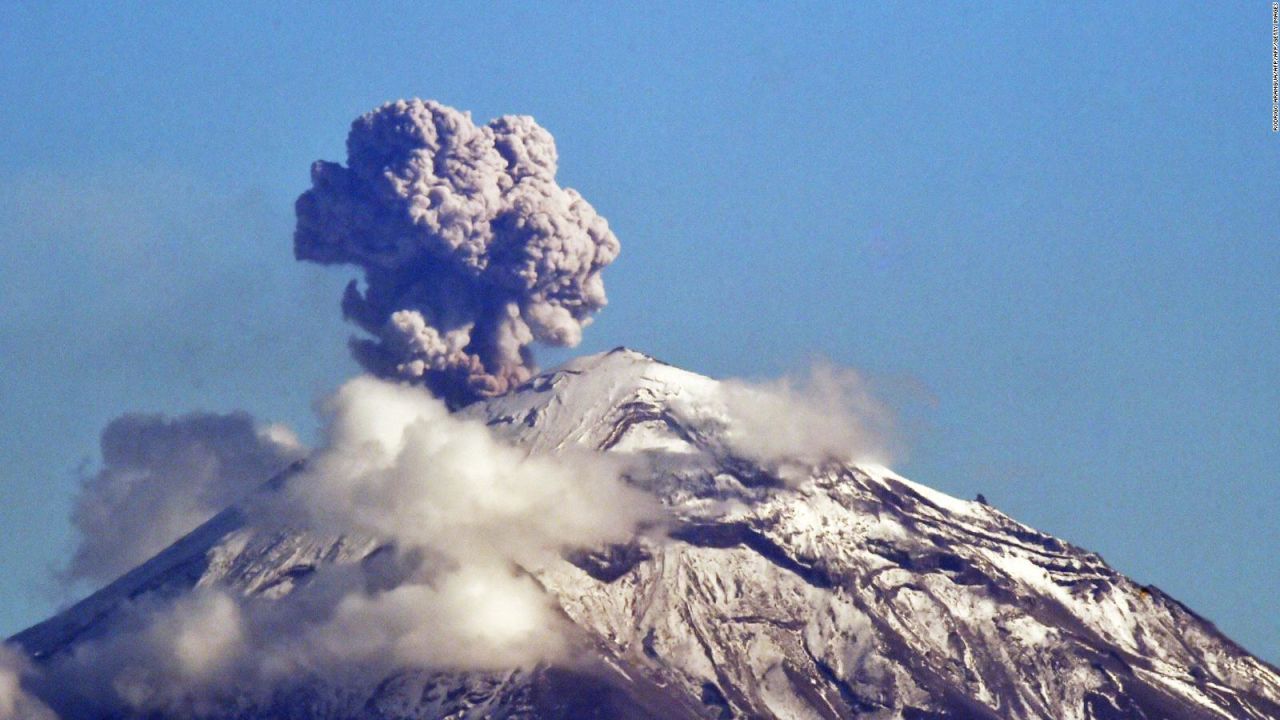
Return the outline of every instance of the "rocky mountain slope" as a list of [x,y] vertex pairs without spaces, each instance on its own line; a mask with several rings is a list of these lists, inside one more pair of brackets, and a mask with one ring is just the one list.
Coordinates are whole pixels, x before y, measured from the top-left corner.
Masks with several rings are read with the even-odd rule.
[[[537,577],[592,650],[575,666],[469,673],[414,671],[343,685],[302,681],[263,703],[225,709],[227,718],[863,718],[1244,719],[1280,718],[1280,674],[1220,634],[1213,625],[1154,587],[1139,585],[1110,568],[1096,555],[1020,524],[990,506],[948,497],[875,465],[822,462],[786,467],[751,457],[726,440],[715,411],[718,383],[622,349],[573,361],[508,394],[465,409],[500,435],[538,452],[582,446],[629,458],[630,482],[657,495],[673,519],[668,530],[622,546],[583,549]],[[375,562],[379,545],[369,540],[256,530],[232,507],[98,594],[12,639],[43,663],[110,629],[118,606],[131,597],[180,594],[199,586],[220,586],[282,602],[322,564]]]

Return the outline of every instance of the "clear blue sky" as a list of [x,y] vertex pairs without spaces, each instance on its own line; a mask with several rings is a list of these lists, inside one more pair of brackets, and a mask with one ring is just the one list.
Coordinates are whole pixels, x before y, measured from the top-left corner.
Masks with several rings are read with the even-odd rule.
[[1280,197],[1280,136],[1270,133],[1270,3],[1019,4],[990,9],[956,5],[652,5],[595,12],[590,4],[534,5],[315,5],[65,4],[7,2],[0,6],[0,592],[0,636],[19,630],[64,600],[50,574],[71,552],[68,511],[78,472],[97,463],[97,431],[121,411],[245,410],[313,432],[312,399],[354,373],[336,303],[348,273],[291,261],[292,204],[314,159],[340,160],[350,119],[390,98],[419,95],[471,110],[479,121],[507,113],[532,114],[558,138],[562,183],[577,188],[611,221],[624,253],[605,275],[612,303],[588,331],[583,352],[626,344],[707,375],[767,376],[802,367],[816,354],[870,373],[903,414],[904,474],[964,498],[979,491],[1016,518],[1099,552],[1121,571],[1170,591],[1262,657],[1280,661]]

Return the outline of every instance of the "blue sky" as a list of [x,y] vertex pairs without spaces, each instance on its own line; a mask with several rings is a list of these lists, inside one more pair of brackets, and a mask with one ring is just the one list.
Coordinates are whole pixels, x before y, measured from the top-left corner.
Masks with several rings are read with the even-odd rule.
[[312,433],[312,401],[354,372],[336,302],[349,273],[291,261],[292,204],[316,159],[342,160],[349,121],[385,100],[420,95],[472,111],[478,121],[509,113],[532,114],[558,138],[562,184],[578,188],[612,224],[624,253],[605,274],[611,303],[585,335],[583,353],[626,344],[706,375],[764,377],[802,368],[817,355],[865,371],[900,413],[905,475],[965,498],[979,492],[1016,518],[1099,552],[1121,571],[1171,592],[1263,658],[1280,661],[1280,326],[1280,136],[1270,133],[1270,3],[1164,3],[996,6],[698,4],[599,8],[585,4],[468,6],[461,4],[309,5],[3,4],[0,17],[0,487],[0,636],[19,630],[69,598],[52,577],[72,549],[68,512],[79,474],[96,466],[98,431],[122,411],[243,410]]

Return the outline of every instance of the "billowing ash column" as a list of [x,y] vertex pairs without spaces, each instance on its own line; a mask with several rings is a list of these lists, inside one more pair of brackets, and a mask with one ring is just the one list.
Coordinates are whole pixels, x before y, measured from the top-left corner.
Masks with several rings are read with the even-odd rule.
[[373,337],[352,338],[352,352],[364,367],[377,376],[420,382],[456,407],[476,399],[502,393],[529,378],[534,370],[531,343],[576,346],[592,315],[607,303],[600,271],[618,255],[619,243],[606,222],[576,191],[556,184],[557,154],[552,136],[528,116],[505,116],[478,127],[468,114],[432,101],[414,100],[391,102],[355,120],[347,140],[347,166],[319,160],[312,167],[312,187],[297,199],[294,248],[297,259],[329,264],[354,264],[364,269],[365,290],[350,282],[341,303],[344,315]]

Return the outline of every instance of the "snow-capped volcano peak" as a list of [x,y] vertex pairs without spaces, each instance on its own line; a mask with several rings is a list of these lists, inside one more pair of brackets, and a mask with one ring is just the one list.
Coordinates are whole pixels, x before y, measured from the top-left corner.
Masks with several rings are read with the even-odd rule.
[[[620,347],[611,351],[577,358],[552,371],[536,377],[513,392],[469,407],[466,414],[481,418],[491,426],[514,425],[521,444],[535,450],[553,450],[574,444],[594,449],[642,449],[644,431],[629,423],[623,429],[629,444],[619,448],[618,422],[625,414],[635,419],[641,406],[649,412],[673,421],[672,408],[715,404],[719,385],[717,381],[661,362],[638,351]],[[680,448],[678,433],[660,432],[647,437],[659,447]]]
[[[845,435],[825,434],[822,411],[799,418],[775,414],[784,405],[671,366],[632,350],[620,349],[572,361],[508,393],[470,406],[460,414],[531,453],[599,452],[622,463],[628,483],[656,497],[665,515],[660,531],[642,534],[625,543],[575,549],[556,563],[529,570],[589,651],[571,667],[549,665],[498,672],[409,668],[376,682],[281,693],[267,703],[237,708],[215,717],[472,718],[1023,718],[1077,718],[1280,718],[1280,675],[1158,589],[1139,585],[1106,565],[1100,557],[1019,523],[983,503],[959,500],[912,482],[844,447]],[[218,587],[284,604],[324,566],[364,567],[376,559],[381,543],[352,537],[261,530],[234,509],[215,518],[152,560],[74,608],[14,638],[45,664],[94,637],[110,633],[118,608],[149,594],[180,595],[196,587]]]

